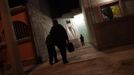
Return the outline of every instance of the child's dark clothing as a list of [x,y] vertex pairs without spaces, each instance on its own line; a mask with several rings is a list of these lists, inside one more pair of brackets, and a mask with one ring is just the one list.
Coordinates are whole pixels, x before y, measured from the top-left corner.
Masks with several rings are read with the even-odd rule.
[[48,51],[49,57],[49,62],[51,65],[57,62],[58,62],[57,57],[57,55],[56,50],[54,45],[53,40],[52,40],[50,35],[48,35],[46,39],[46,43]]
[[81,33],[80,38],[80,40],[83,47],[85,45],[84,40],[84,38]]

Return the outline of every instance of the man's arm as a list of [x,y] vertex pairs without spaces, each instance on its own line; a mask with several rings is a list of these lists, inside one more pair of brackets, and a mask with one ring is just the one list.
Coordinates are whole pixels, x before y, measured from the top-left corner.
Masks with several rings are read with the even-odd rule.
[[69,42],[69,40],[67,32],[65,28],[61,25],[63,32],[66,42],[67,45]]

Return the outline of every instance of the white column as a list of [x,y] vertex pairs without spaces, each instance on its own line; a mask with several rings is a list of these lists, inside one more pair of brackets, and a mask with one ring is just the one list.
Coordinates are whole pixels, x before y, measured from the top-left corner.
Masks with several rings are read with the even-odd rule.
[[3,27],[6,40],[7,50],[7,51],[9,55],[7,56],[11,57],[9,59],[11,60],[9,60],[11,65],[11,69],[13,73],[13,75],[24,75],[24,74],[21,62],[20,60],[19,51],[17,47],[17,44],[14,31],[13,28],[13,24],[11,18],[10,9],[9,11],[8,1],[6,0],[0,0],[0,9],[1,13],[0,11],[1,15],[2,19],[1,18]]

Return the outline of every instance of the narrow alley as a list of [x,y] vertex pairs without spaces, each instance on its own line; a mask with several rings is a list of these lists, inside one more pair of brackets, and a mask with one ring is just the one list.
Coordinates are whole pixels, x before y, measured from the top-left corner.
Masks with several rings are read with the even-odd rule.
[[[134,0],[0,0],[0,75],[134,75]],[[69,52],[70,49],[73,52]]]

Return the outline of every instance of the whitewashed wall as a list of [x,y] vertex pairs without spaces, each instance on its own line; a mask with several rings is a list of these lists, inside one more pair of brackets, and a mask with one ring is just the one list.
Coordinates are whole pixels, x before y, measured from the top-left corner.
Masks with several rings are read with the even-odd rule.
[[28,5],[28,6],[30,18],[33,31],[35,43],[37,52],[37,54],[42,56],[43,60],[43,61],[47,61],[48,57],[48,53],[46,47],[45,41],[46,37],[49,33],[52,26],[52,22],[51,18],[44,14],[40,11],[35,6],[31,4]]

